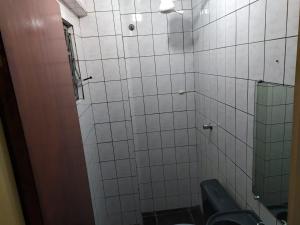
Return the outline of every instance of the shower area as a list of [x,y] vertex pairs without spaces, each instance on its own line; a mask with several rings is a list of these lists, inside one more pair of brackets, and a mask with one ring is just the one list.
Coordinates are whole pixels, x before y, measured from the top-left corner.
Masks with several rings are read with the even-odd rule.
[[[294,85],[298,32],[299,4],[298,0],[179,0],[175,1],[161,0],[74,0],[78,5],[63,0],[59,2],[62,18],[72,26],[76,66],[82,82],[77,104],[96,225],[112,225],[161,224],[156,221],[162,213],[174,210],[179,215],[183,209],[190,215],[189,223],[202,224],[194,218],[201,215],[200,211],[201,199],[200,182],[204,180],[214,178],[219,180],[242,208],[253,209],[261,218],[272,222],[266,224],[274,225],[272,216],[260,203],[254,200],[251,188],[252,184],[253,127],[254,113],[255,82],[261,80],[283,84]],[[209,126],[213,129],[202,129]]]

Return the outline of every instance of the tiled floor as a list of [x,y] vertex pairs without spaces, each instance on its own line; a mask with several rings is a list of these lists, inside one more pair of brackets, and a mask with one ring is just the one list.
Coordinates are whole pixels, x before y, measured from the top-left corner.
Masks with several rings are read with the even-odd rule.
[[192,208],[187,208],[171,210],[161,211],[156,212],[152,213],[147,213],[143,214],[143,221],[144,225],[172,225],[185,223],[188,224],[203,225],[202,216],[200,209],[200,207],[194,207]]

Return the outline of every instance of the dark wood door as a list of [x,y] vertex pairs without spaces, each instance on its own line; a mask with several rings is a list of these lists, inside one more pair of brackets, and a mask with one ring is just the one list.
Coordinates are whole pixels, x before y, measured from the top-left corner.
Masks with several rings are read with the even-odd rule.
[[[36,197],[35,205],[39,211],[36,216],[41,218],[33,224],[56,225],[93,225],[94,223],[86,168],[78,118],[66,49],[61,18],[56,0],[11,0],[7,1],[0,1],[0,28],[9,65],[11,79],[19,115],[20,122],[24,135],[24,140],[31,171],[33,186],[33,193]],[[19,193],[22,195],[27,193]]]
[[34,225],[38,224],[42,224],[41,209],[40,209],[38,197],[32,169],[28,150],[20,117],[16,99],[5,52],[2,40],[1,33],[0,34],[0,116],[2,120],[7,142],[9,152],[13,165],[14,172],[19,193],[21,194],[20,198],[24,213],[26,223]]

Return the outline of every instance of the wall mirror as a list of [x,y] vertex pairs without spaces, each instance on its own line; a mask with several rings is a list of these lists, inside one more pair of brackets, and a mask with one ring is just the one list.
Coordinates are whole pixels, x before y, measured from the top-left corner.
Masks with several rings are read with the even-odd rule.
[[253,188],[253,192],[258,199],[272,212],[277,219],[283,222],[287,221],[288,201],[288,190],[290,163],[290,159],[292,144],[293,112],[294,100],[294,87],[290,86],[263,82],[257,82],[256,88],[255,105],[254,145]]

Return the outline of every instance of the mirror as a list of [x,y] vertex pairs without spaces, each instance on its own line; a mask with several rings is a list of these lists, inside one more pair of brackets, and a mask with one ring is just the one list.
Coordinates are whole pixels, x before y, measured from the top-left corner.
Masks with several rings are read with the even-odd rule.
[[258,82],[256,86],[255,107],[254,143],[253,193],[274,215],[278,219],[283,222],[287,221],[288,189],[290,162],[290,157],[292,141],[293,114],[294,96],[294,87],[272,83]]

